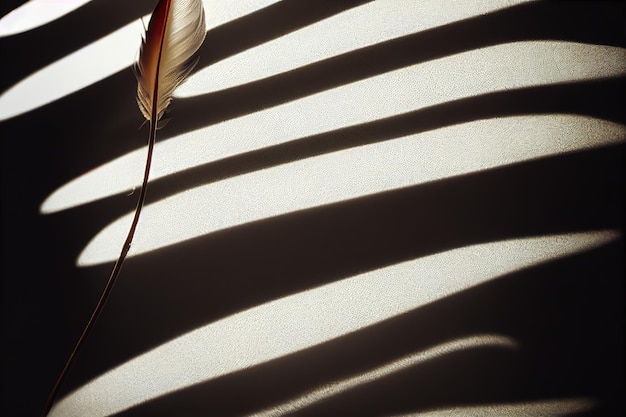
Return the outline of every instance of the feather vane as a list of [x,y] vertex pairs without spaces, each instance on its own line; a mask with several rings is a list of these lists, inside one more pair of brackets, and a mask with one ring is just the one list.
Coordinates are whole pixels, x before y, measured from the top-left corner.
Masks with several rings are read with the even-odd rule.
[[137,77],[138,81],[137,96],[137,103],[142,113],[147,120],[154,123],[162,116],[172,99],[173,92],[186,78],[194,67],[193,56],[203,43],[206,34],[204,11],[201,0],[160,0],[153,13],[141,47],[140,54],[137,64]]

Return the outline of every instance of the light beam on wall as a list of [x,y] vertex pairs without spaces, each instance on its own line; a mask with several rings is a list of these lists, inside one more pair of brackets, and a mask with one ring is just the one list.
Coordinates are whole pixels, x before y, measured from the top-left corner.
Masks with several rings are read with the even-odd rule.
[[[537,158],[617,143],[624,140],[626,127],[597,119],[566,115],[536,116],[532,115],[476,121],[312,157],[229,178],[190,189],[145,206],[129,256],[134,256],[227,228],[297,211],[464,174]],[[132,219],[131,212],[108,225],[91,240],[79,256],[77,263],[82,266],[95,265],[116,260]]]
[[418,412],[393,416],[394,417],[465,417],[469,416],[480,417],[527,417],[531,416],[554,417],[558,417],[573,416],[593,410],[598,403],[592,399],[584,398],[570,398],[566,399],[558,399],[517,403],[507,403],[483,404],[475,406],[463,406],[444,408],[422,412]]
[[180,97],[194,96],[224,89],[278,74],[349,52],[475,16],[492,12],[519,4],[529,0],[506,0],[467,2],[461,7],[451,7],[450,1],[432,0],[409,1],[403,0],[376,0],[351,9],[275,39],[244,51],[208,66],[190,77],[174,94]]
[[[28,76],[10,88],[0,96],[0,121],[14,117],[48,104],[108,77],[133,65],[137,58],[144,26],[139,19],[108,35],[64,57]],[[277,2],[278,0],[243,0],[225,3],[217,0],[203,0],[207,14],[207,29],[213,28]],[[142,17],[147,23],[149,15]]]
[[[618,76],[626,73],[626,50],[613,47],[553,41],[519,42],[483,48],[407,67],[362,80],[200,129],[157,143],[151,175],[151,181],[180,171],[238,154],[396,115],[438,104],[497,91],[558,83]],[[62,186],[51,194],[41,205],[42,213],[51,213],[79,205],[118,193],[126,193],[140,184],[146,150],[142,148],[94,169]],[[237,73],[237,67],[229,70]]]
[[428,361],[461,351],[484,348],[504,348],[513,349],[517,347],[515,341],[508,337],[497,335],[485,334],[487,335],[476,335],[450,341],[433,346],[425,350],[417,352],[349,378],[337,381],[333,381],[289,401],[261,411],[256,412],[248,417],[275,417],[284,416],[355,388],[381,379]]
[[545,236],[492,242],[459,248],[386,267],[265,303],[208,324],[169,341],[99,376],[62,399],[52,410],[50,417],[108,416],[166,394],[279,358],[348,334],[521,269],[598,247],[619,237],[617,230]]
[[67,14],[92,0],[30,0],[1,18],[0,19],[0,37],[13,35],[27,31],[47,24]]

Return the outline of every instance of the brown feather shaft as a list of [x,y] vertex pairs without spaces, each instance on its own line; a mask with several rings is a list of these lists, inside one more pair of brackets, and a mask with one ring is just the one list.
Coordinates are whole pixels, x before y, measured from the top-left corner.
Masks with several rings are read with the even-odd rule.
[[160,0],[153,13],[141,48],[137,68],[138,87],[137,92],[137,103],[143,115],[150,123],[148,150],[143,179],[133,221],[121,251],[98,302],[91,316],[73,349],[53,387],[44,406],[42,416],[47,416],[75,358],[83,345],[104,307],[121,271],[122,266],[131,246],[145,199],[156,136],[158,122],[170,101],[174,89],[188,76],[191,69],[188,63],[192,55],[198,50],[204,39],[204,11],[200,0]]

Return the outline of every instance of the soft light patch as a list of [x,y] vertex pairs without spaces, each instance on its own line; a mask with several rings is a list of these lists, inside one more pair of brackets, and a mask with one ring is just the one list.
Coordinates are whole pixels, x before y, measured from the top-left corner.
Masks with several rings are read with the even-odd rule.
[[0,19],[0,37],[9,36],[28,31],[47,24],[67,14],[92,0],[30,0],[7,14]]
[[[50,103],[93,84],[133,65],[138,55],[142,35],[144,31],[141,20],[137,20],[35,72],[14,85],[0,96],[0,121],[12,118]],[[279,0],[242,0],[226,3],[213,0],[203,0],[207,14],[207,30],[277,2]],[[148,23],[149,15],[142,17]]]
[[[145,206],[129,256],[134,256],[227,228],[297,211],[418,184],[542,157],[618,143],[624,140],[625,126],[601,120],[568,115],[532,115],[476,121],[312,157],[233,177],[187,190]],[[132,219],[131,212],[108,225],[89,242],[77,260],[78,265],[87,266],[113,261],[117,258]]]
[[445,408],[423,412],[419,412],[394,416],[395,417],[465,417],[469,416],[476,417],[527,417],[531,416],[554,417],[563,417],[576,415],[590,411],[597,406],[597,401],[587,398],[568,398],[566,399],[559,399],[539,401],[531,401],[519,403],[489,404]]
[[[458,54],[389,72],[206,127],[157,143],[155,150],[151,180],[170,175],[176,172],[242,153],[392,116],[451,101],[497,91],[618,76],[626,73],[626,50],[613,47],[553,41],[539,41],[504,44]],[[139,185],[145,159],[145,149],[138,149],[80,176],[57,189],[41,204],[42,213],[55,212],[119,193],[127,192]]]
[[106,372],[60,400],[52,410],[50,417],[108,416],[166,394],[279,358],[348,334],[513,272],[542,263],[595,248],[618,238],[617,230],[544,236],[485,243],[451,250],[386,267],[268,302],[208,324],[169,341]]
[[348,10],[232,56],[208,66],[195,74],[177,90],[176,95],[180,97],[194,96],[224,89],[285,72],[345,53],[461,20],[527,2],[529,0],[498,0],[465,2],[462,7],[457,7],[449,1],[435,0],[408,1],[404,0],[376,0]]
[[428,361],[446,356],[455,352],[483,348],[504,348],[513,349],[517,347],[516,343],[511,338],[497,335],[476,335],[439,344],[422,351],[417,352],[358,375],[338,381],[333,381],[289,401],[251,415],[248,417],[277,417],[286,415],[315,404],[328,398],[339,395],[356,387],[373,382]]

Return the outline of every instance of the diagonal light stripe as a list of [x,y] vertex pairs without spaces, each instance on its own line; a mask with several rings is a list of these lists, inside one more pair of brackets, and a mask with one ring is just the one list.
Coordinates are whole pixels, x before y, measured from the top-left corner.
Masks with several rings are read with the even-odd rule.
[[222,0],[203,0],[203,4],[207,18],[207,31],[212,29],[272,5],[282,0],[241,0],[234,2],[225,2]]
[[455,7],[453,2],[437,0],[418,1],[396,0],[376,0],[331,17],[317,23],[227,58],[210,66],[195,74],[177,90],[176,95],[182,97],[204,94],[242,84],[284,72],[348,52],[471,17],[491,12],[529,1],[527,0],[507,0],[466,2],[462,7]]
[[[137,58],[143,32],[143,24],[137,20],[85,47],[68,55],[25,78],[0,95],[0,121],[14,117],[50,103],[108,77],[131,66]],[[207,30],[275,3],[280,0],[242,0],[226,3],[215,0],[204,0],[205,10],[211,14],[207,14]],[[148,20],[149,16],[144,16],[144,20]]]
[[[577,415],[583,413],[593,410],[597,405],[597,401],[586,398],[573,398],[569,399],[563,399],[539,401],[530,401],[518,403],[508,403],[484,404],[472,406],[464,406],[438,409],[429,411],[412,413],[393,416],[394,417],[509,417],[561,417]],[[287,415],[292,410],[288,406],[286,411],[278,408],[271,410],[271,414],[254,414],[254,416],[280,416]]]
[[142,23],[138,20],[125,26],[113,33],[92,43],[33,73],[10,88],[0,96],[0,121],[12,118],[52,102],[79,90],[126,68],[136,59],[140,45],[143,28]]
[[50,417],[107,416],[169,393],[287,355],[351,333],[515,271],[601,246],[619,237],[618,231],[606,231],[546,236],[486,243],[455,249],[376,270],[266,303],[206,325],[167,342],[103,374],[62,399],[52,410]]
[[597,401],[586,398],[574,398],[570,399],[561,399],[538,401],[531,401],[519,403],[489,404],[456,407],[399,415],[393,417],[465,417],[469,416],[476,417],[527,417],[531,416],[554,417],[563,417],[588,412],[596,407]]
[[[626,73],[626,50],[613,47],[551,41],[547,42],[520,42],[489,47],[423,63],[380,75],[184,134],[156,145],[151,180],[183,170],[241,153],[400,114],[457,99],[503,90],[556,83],[616,76]],[[139,185],[145,161],[145,149],[139,149],[99,167],[59,188],[44,201],[41,207],[43,213],[55,212],[129,190]]]
[[271,408],[254,413],[249,417],[277,417],[289,414],[312,405],[318,402],[337,395],[362,385],[373,382],[419,364],[459,351],[464,351],[470,349],[493,347],[506,348],[512,349],[517,347],[516,343],[509,337],[497,335],[476,335],[450,341],[433,346],[423,351],[417,352],[358,375],[338,381],[334,381],[294,399]]
[[[600,120],[568,115],[540,116],[532,115],[472,122],[309,158],[238,176],[184,191],[145,207],[129,256],[137,255],[216,231],[262,219],[372,194],[541,157],[617,143],[625,140],[626,126]],[[128,214],[110,224],[94,237],[79,256],[78,264],[82,266],[104,263],[116,259],[131,222],[132,214]]]
[[0,37],[8,36],[24,32],[49,23],[69,13],[92,0],[30,0],[1,18],[0,19]]

